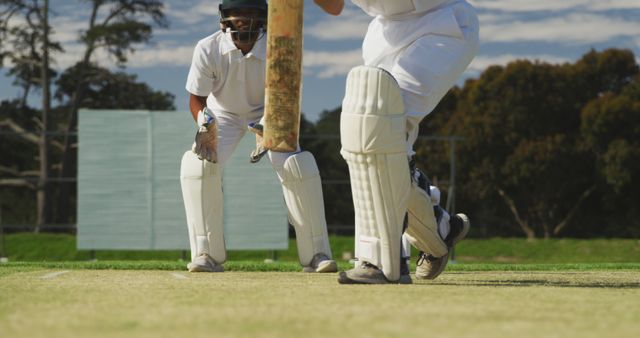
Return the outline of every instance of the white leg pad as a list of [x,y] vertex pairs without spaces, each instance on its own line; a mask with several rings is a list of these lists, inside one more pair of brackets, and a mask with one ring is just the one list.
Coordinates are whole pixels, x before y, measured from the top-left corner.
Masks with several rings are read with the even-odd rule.
[[282,173],[282,183],[285,200],[288,210],[289,220],[296,232],[296,239],[300,263],[304,266],[308,266],[316,254],[325,254],[328,258],[332,258],[328,237],[321,182],[318,167],[312,154],[306,151],[289,156],[285,161]]
[[443,241],[438,232],[438,226],[434,212],[432,198],[428,195],[426,191],[419,187],[413,182],[410,195],[408,209],[408,227],[406,231],[405,236],[411,243],[415,247],[424,252],[429,253],[436,257],[441,257],[447,254],[448,250],[447,246]]
[[181,184],[188,226],[192,260],[203,253],[209,254],[215,262],[221,264],[226,261],[226,248],[224,240],[223,213],[223,200],[221,178],[221,172],[219,164],[201,160],[191,151],[187,151],[183,156],[181,164]]
[[341,122],[341,136],[342,148],[341,153],[349,167],[355,214],[356,238],[356,256],[359,261],[365,261],[380,267],[388,280],[397,281],[400,277],[401,240],[404,217],[406,212],[411,184],[406,147],[406,119],[400,89],[395,80],[390,74],[379,68],[362,66],[352,69],[347,78],[346,92],[342,107]]

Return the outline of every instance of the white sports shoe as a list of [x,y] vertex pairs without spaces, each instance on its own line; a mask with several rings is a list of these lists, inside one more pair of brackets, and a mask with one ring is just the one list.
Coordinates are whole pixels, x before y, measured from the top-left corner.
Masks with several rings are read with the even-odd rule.
[[195,258],[192,262],[187,265],[188,271],[191,272],[223,272],[224,270],[223,266],[215,262],[209,254],[203,253]]
[[400,279],[396,281],[391,281],[386,278],[382,270],[381,270],[376,266],[365,261],[354,268],[349,270],[340,272],[338,278],[338,282],[341,284],[413,284],[408,272],[405,274],[401,274]]
[[338,271],[337,264],[335,261],[330,259],[324,254],[319,253],[314,256],[309,266],[303,267],[303,272],[333,273]]

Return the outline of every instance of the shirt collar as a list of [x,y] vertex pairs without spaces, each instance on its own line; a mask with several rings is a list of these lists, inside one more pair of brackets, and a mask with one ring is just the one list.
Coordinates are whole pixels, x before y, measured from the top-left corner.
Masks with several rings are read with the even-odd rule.
[[220,44],[221,52],[224,56],[232,51],[237,49],[237,48],[233,42],[231,36],[229,32],[223,32],[223,37],[221,40],[221,46]]
[[247,55],[248,56],[252,56],[260,60],[266,60],[266,42],[267,38],[266,33],[264,35],[257,40],[252,49]]
[[[266,58],[266,42],[267,38],[266,33],[258,40],[257,40],[252,49],[245,57],[254,57],[264,61]],[[221,42],[221,51],[223,55],[225,55],[235,50],[238,50],[233,41],[229,32],[224,32],[223,34],[224,36]]]

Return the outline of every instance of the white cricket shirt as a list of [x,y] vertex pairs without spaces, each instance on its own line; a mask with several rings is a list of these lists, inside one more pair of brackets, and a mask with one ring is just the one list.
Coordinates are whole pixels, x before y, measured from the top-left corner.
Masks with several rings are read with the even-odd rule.
[[199,96],[208,96],[207,105],[210,109],[225,111],[236,115],[245,116],[252,112],[261,111],[264,107],[266,43],[266,37],[263,37],[256,42],[252,50],[245,55],[235,46],[229,33],[219,31],[201,40],[196,45],[185,89],[190,93]]

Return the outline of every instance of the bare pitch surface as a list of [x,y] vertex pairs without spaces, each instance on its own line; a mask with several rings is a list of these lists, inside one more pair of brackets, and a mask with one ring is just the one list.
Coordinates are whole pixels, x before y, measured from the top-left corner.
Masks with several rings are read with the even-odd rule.
[[307,274],[296,272],[228,272],[217,274],[192,274],[181,271],[154,271],[14,268],[0,273],[0,331],[3,337],[108,337],[116,336],[159,337],[386,337],[390,336],[435,337],[631,337],[640,331],[640,271],[513,271],[447,272],[435,281],[417,281],[412,285],[363,286],[337,284],[335,274]]

